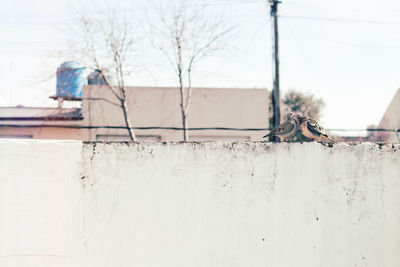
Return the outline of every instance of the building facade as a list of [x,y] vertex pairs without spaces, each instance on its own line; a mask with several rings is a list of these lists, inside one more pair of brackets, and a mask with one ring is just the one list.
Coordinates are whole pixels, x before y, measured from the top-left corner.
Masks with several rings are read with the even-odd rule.
[[[385,129],[400,130],[400,88],[396,93],[387,109],[380,122],[377,128],[380,129]],[[375,133],[374,138],[376,141],[393,142],[400,142],[400,132],[388,131],[379,131]]]
[[[118,100],[106,85],[90,85],[83,88],[81,103],[81,108],[70,109],[60,108],[26,108],[22,107],[10,108],[0,108],[0,138],[64,139],[83,140],[125,141],[130,139],[125,128],[124,116]],[[264,89],[195,88],[194,87],[188,117],[188,127],[193,128],[203,128],[189,131],[189,141],[205,141],[260,140],[266,131],[257,131],[269,127],[269,102],[268,91]],[[169,128],[182,128],[182,123],[178,88],[162,87],[126,87],[128,110],[128,115],[133,127],[140,127],[134,131],[139,141],[174,141],[183,140],[183,131]],[[205,128],[220,128],[218,129],[203,129]]]

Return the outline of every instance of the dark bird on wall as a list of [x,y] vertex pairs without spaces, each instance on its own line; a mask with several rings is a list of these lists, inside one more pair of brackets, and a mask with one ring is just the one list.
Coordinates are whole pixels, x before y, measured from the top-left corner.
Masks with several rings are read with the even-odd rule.
[[273,137],[277,137],[281,140],[287,141],[290,137],[294,136],[299,129],[300,124],[299,121],[298,117],[295,113],[291,112],[287,115],[287,121],[284,122],[274,129],[269,133],[266,135],[262,137],[264,138],[269,137],[270,141]]
[[319,125],[317,121],[306,116],[301,116],[303,115],[299,114],[297,115],[300,125],[300,129],[301,133],[303,136],[311,141],[314,141],[326,143],[331,143],[335,141],[327,134],[327,133],[324,129],[324,128]]

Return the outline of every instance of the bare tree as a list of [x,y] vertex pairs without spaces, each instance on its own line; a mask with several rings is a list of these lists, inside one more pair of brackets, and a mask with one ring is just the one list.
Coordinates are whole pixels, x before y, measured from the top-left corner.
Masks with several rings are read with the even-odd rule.
[[74,35],[74,39],[72,47],[72,51],[79,56],[79,60],[84,61],[85,65],[91,69],[96,70],[104,80],[107,87],[112,93],[116,99],[117,103],[107,100],[120,107],[129,137],[132,141],[136,141],[136,137],[132,127],[129,114],[126,91],[126,78],[130,73],[130,66],[128,61],[131,57],[137,40],[134,34],[132,18],[120,8],[105,8],[103,12],[91,12],[91,14],[97,14],[98,17],[81,15],[76,24],[71,28]]
[[188,117],[190,109],[192,92],[192,75],[195,65],[201,60],[215,52],[221,48],[225,37],[232,31],[234,27],[221,20],[221,15],[214,8],[214,13],[204,1],[170,0],[172,1],[162,1],[158,5],[153,2],[152,9],[156,11],[154,16],[148,18],[153,46],[163,54],[170,64],[176,75],[179,89],[180,107],[184,141],[189,140],[188,125]]

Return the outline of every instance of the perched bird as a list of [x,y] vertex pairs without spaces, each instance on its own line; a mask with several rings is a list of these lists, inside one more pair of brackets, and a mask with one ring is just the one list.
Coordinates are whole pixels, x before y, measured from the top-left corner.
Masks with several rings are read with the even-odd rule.
[[334,141],[318,123],[318,122],[306,116],[297,116],[300,124],[300,130],[302,135],[311,141],[323,142],[328,143],[334,142]]
[[276,128],[271,131],[271,132],[264,136],[262,138],[269,137],[271,141],[272,136],[273,137],[277,137],[286,141],[288,141],[286,140],[294,135],[295,135],[299,128],[300,122],[299,124],[298,116],[292,112],[290,112],[287,116],[287,121],[281,124]]

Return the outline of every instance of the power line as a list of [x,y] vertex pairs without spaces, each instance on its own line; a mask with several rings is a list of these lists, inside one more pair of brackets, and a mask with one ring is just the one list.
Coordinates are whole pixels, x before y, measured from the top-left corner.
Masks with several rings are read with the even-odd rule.
[[[74,125],[69,125],[47,124],[28,124],[24,125],[18,124],[0,124],[0,127],[30,128],[56,128],[79,129],[128,129],[124,126],[96,126]],[[186,128],[190,131],[212,130],[233,131],[268,131],[273,129],[271,128],[246,128],[224,127],[193,127],[189,128]],[[400,134],[400,129],[373,128],[359,129],[339,129],[334,128],[325,130],[329,131],[352,132],[360,131],[375,132],[399,132]],[[130,127],[130,129],[137,130],[174,130],[181,131],[184,129],[181,127],[177,127],[159,126],[145,126],[141,127]]]
[[[34,124],[30,125],[12,124],[0,124],[0,127],[4,127],[27,128],[58,128],[81,129],[129,129],[125,126],[95,126],[73,125],[68,125],[46,124]],[[262,131],[271,130],[271,128],[242,128],[220,127],[191,127],[186,129],[190,131],[203,130],[223,130],[244,131]],[[137,130],[176,130],[181,131],[185,129],[181,127],[146,126],[145,126],[143,127],[130,127],[130,129]]]
[[363,131],[372,132],[400,132],[400,129],[395,129],[377,128],[368,128],[366,129],[325,129],[328,131],[332,131],[349,132]]
[[400,25],[400,21],[387,21],[367,20],[347,19],[342,18],[338,18],[320,17],[315,17],[299,16],[281,15],[278,17],[291,19],[310,20],[324,21],[337,22],[344,22],[355,23],[372,24],[391,25]]

